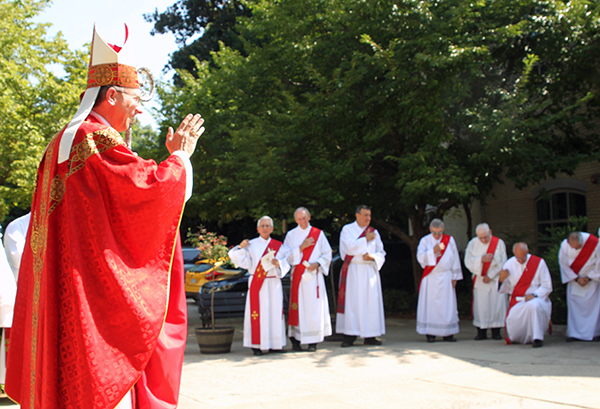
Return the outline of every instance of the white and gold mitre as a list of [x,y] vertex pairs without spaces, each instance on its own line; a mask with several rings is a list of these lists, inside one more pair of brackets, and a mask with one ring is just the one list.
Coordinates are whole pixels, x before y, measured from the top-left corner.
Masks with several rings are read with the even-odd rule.
[[87,88],[110,85],[114,85],[132,88],[139,88],[139,85],[136,68],[132,63],[131,53],[126,44],[128,36],[128,29],[125,24],[125,40],[122,47],[107,43],[98,33],[94,25],[94,29],[88,73],[88,79]]
[[113,85],[131,88],[140,88],[136,67],[132,63],[131,52],[126,46],[128,35],[128,28],[125,24],[125,40],[122,47],[107,43],[98,33],[94,24],[90,61],[88,72],[87,88],[82,98],[78,111],[68,125],[60,141],[58,159],[59,164],[68,160],[75,135],[80,126],[90,113],[94,105],[101,86]]

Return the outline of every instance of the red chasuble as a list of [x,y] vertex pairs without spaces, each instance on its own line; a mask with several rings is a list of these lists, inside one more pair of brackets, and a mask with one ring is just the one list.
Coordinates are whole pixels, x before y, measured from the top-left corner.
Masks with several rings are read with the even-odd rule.
[[[339,289],[338,298],[337,313],[343,314],[345,311],[345,304],[346,288],[347,274],[350,263],[354,256],[346,255],[342,267],[340,275]],[[374,232],[375,230],[372,226],[367,226],[358,238],[366,237],[365,236],[367,232]]]
[[431,273],[431,272],[439,262],[439,261],[444,254],[447,248],[448,248],[448,244],[451,236],[443,234],[441,241],[444,245],[444,249],[442,250],[436,260],[436,265],[432,266],[426,266],[424,269],[421,280],[419,285],[419,289],[424,278]]
[[[531,255],[523,272],[512,293],[512,294],[507,311],[506,317],[507,317],[511,309],[517,302],[516,298],[525,296],[527,290],[531,284],[539,265],[541,258],[533,255]],[[508,344],[512,344],[505,328],[505,332],[506,336],[505,339]]]
[[[250,298],[251,318],[252,344],[260,345],[260,304],[259,293],[262,286],[267,275],[267,273],[264,269],[260,260],[254,274],[250,288]],[[266,248],[263,254],[263,257],[271,250],[278,252],[282,244],[279,240],[271,239]]]
[[579,274],[579,272],[583,267],[589,259],[591,255],[595,249],[598,243],[598,239],[595,235],[590,234],[584,245],[582,249],[571,265],[571,269],[577,274]]
[[[144,370],[150,367],[158,348],[179,348],[182,359],[186,325],[180,250],[176,243],[185,196],[185,169],[181,160],[174,154],[160,164],[137,157],[127,148],[119,134],[90,116],[78,129],[68,161],[58,164],[57,155],[62,131],[50,143],[40,164],[32,206],[32,218],[22,259],[7,368],[6,393],[24,408],[114,408],[138,380],[144,381]],[[160,381],[146,381],[150,387],[174,375],[162,373]],[[175,339],[171,346],[167,338]]]
[[308,261],[314,249],[321,231],[321,230],[311,226],[311,230],[306,238],[311,237],[315,240],[313,245],[303,250],[303,255],[300,264],[295,266],[292,275],[292,284],[290,298],[290,304],[288,320],[288,324],[292,326],[299,326],[298,297],[298,292],[301,279],[306,267],[303,265],[304,261]]

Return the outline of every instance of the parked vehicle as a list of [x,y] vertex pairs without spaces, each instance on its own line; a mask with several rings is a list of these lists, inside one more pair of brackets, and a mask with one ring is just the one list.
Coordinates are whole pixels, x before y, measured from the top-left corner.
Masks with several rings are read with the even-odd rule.
[[[219,280],[214,282],[206,282],[202,286],[197,296],[199,307],[199,311],[204,327],[210,324],[211,320],[211,313],[210,309],[212,288],[215,292],[214,303],[214,310],[215,318],[225,318],[240,317],[244,315],[244,312],[250,274],[245,270],[238,274],[227,277],[223,277]],[[330,269],[330,273],[332,276],[325,279],[327,288],[331,311],[335,311],[334,299],[337,299],[337,285],[341,268],[342,262],[338,253],[334,252]],[[284,303],[284,312],[287,314],[291,284],[289,273],[282,280]],[[332,296],[332,287],[335,287],[335,297]],[[332,278],[336,284],[332,285]]]
[[215,282],[231,277],[247,270],[243,269],[232,269],[220,267],[215,268],[215,266],[205,260],[200,260],[192,267],[186,271],[185,284],[186,297],[194,299],[197,303],[199,300],[199,295],[201,287],[211,279],[213,274],[215,275]]
[[187,271],[196,265],[196,263],[200,261],[200,252],[197,248],[191,247],[182,247],[183,258],[184,262],[184,276]]

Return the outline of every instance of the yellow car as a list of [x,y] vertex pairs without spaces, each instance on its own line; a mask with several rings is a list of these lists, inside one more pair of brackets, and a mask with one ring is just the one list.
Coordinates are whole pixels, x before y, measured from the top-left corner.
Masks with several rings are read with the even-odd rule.
[[240,273],[244,269],[234,269],[224,268],[220,266],[215,267],[214,265],[206,260],[198,261],[195,266],[186,271],[185,278],[185,289],[187,298],[191,298],[198,302],[200,288],[207,282],[213,279],[212,275],[215,274],[214,280],[219,281],[230,277]]

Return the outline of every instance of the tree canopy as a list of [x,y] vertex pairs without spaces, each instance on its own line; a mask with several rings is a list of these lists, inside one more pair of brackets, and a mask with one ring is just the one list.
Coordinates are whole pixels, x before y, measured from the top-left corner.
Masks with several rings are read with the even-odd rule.
[[[484,199],[504,172],[522,186],[558,172],[572,172],[580,161],[595,159],[599,148],[593,126],[598,114],[598,40],[599,4],[582,1],[446,1],[263,0],[247,2],[252,16],[238,18],[238,30],[244,42],[244,53],[223,44],[210,63],[196,59],[194,76],[181,70],[182,86],[165,86],[161,92],[164,124],[188,112],[201,112],[206,119],[207,130],[194,159],[196,193],[185,213],[223,221],[268,213],[275,218],[290,218],[294,208],[304,204],[319,217],[332,217],[340,224],[351,220],[354,207],[362,202],[373,206],[374,222],[416,249],[419,239],[427,232],[426,213],[431,208],[437,216],[460,204],[467,206],[473,198]],[[415,268],[415,283],[421,273]]]
[[[31,21],[50,2],[30,0],[14,1],[0,0],[0,88],[0,221],[12,210],[23,212],[30,207],[37,168],[45,146],[51,138],[71,117],[77,107],[79,93],[84,89],[87,69],[86,57],[82,51],[71,52],[62,36],[58,34],[53,38],[48,38],[46,32],[49,24],[36,24]],[[52,69],[52,65],[64,68],[64,75],[60,76]]]

